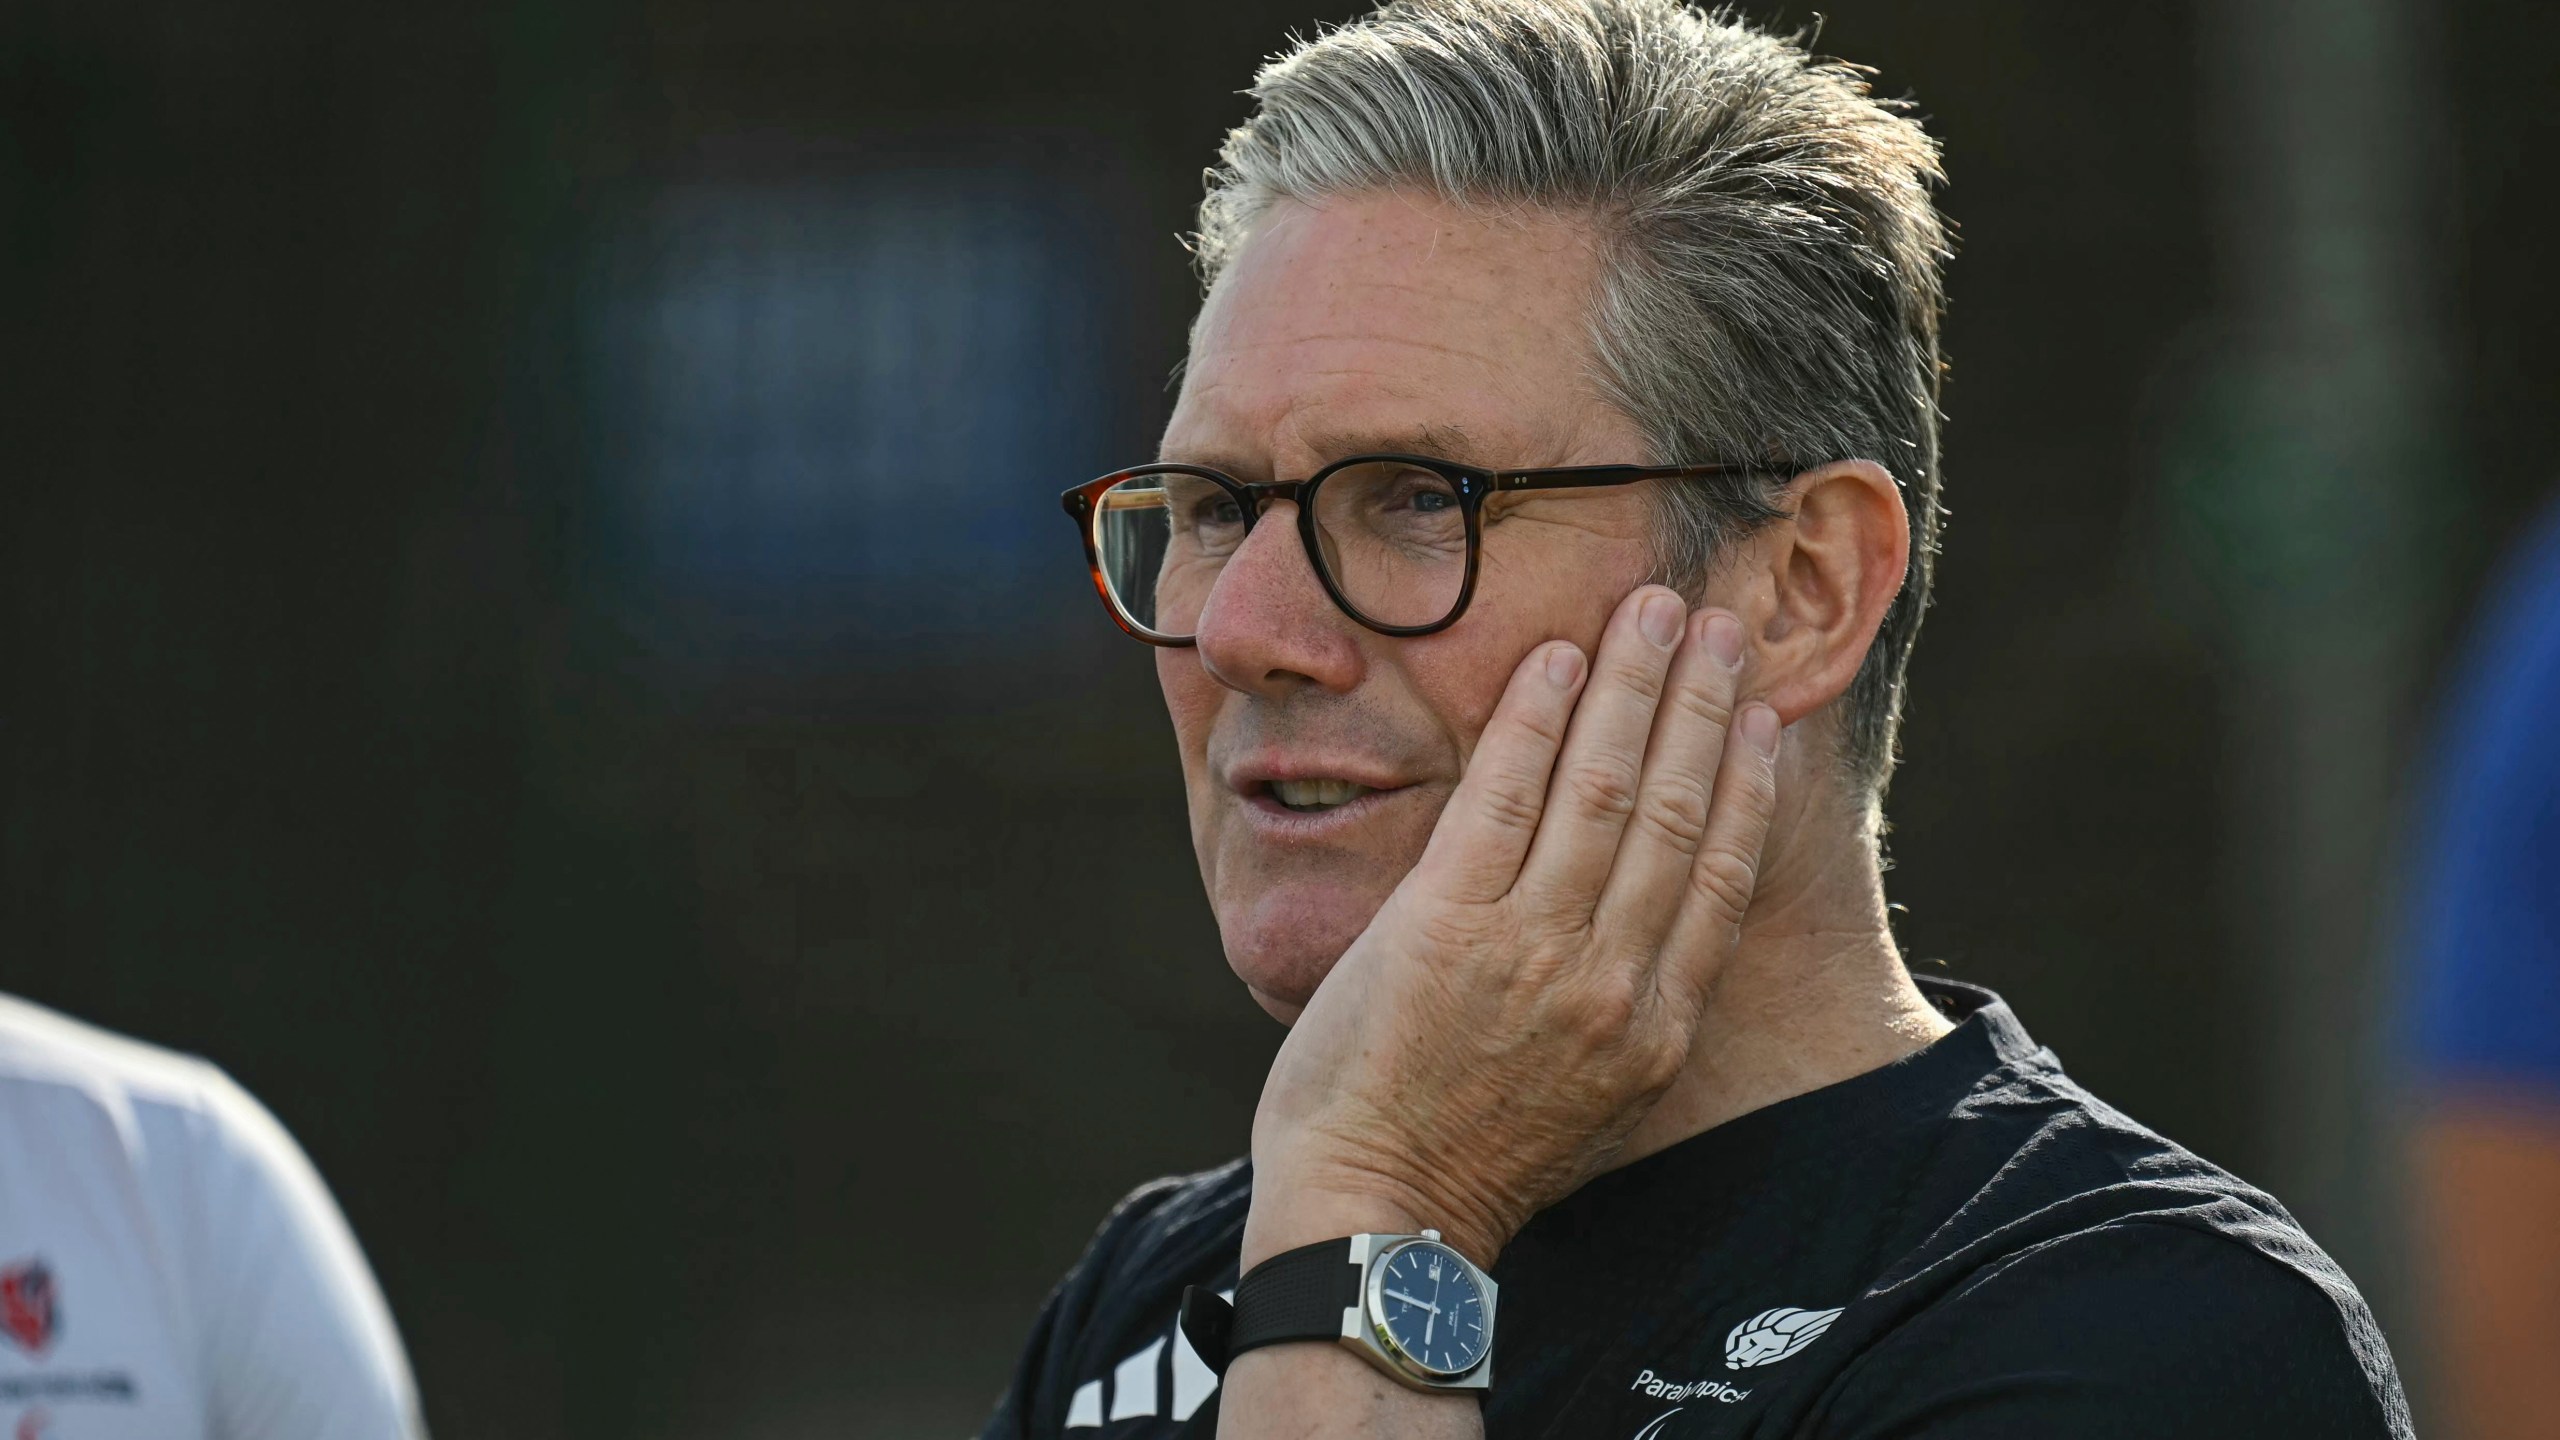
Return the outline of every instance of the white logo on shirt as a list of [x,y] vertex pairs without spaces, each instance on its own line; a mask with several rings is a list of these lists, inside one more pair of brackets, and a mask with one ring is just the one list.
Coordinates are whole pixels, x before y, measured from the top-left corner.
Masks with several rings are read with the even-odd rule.
[[1656,1440],[1664,1424],[1683,1407],[1677,1407],[1657,1417],[1636,1434],[1633,1440]]
[[[1201,1359],[1182,1330],[1177,1316],[1168,1330],[1115,1366],[1110,1376],[1110,1391],[1106,1407],[1105,1381],[1101,1376],[1087,1381],[1072,1392],[1063,1429],[1100,1428],[1108,1421],[1162,1415],[1174,1421],[1188,1421],[1219,1385],[1219,1376]],[[1219,1292],[1222,1299],[1232,1301],[1232,1289]]]
[[1630,1388],[1653,1398],[1684,1402],[1695,1398],[1711,1398],[1724,1403],[1736,1403],[1748,1397],[1751,1392],[1718,1380],[1700,1380],[1676,1382],[1659,1377],[1648,1368],[1640,1372]]
[[1845,1307],[1814,1311],[1792,1307],[1775,1307],[1737,1325],[1729,1334],[1725,1346],[1727,1367],[1736,1370],[1768,1365],[1796,1354],[1824,1333]]

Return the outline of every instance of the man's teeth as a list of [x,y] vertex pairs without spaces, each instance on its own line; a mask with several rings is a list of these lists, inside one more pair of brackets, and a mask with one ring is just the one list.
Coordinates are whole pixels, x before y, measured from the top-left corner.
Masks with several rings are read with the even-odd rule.
[[1272,780],[1271,789],[1276,799],[1287,808],[1298,811],[1329,809],[1371,792],[1371,787],[1347,781],[1330,779]]

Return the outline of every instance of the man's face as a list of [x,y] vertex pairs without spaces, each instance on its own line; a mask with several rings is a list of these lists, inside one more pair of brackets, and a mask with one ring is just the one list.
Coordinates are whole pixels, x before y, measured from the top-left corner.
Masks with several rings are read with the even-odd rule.
[[[1477,591],[1463,618],[1437,635],[1399,640],[1364,629],[1328,599],[1304,554],[1291,504],[1274,505],[1227,562],[1200,617],[1197,647],[1155,652],[1184,767],[1195,847],[1231,965],[1267,1010],[1291,1019],[1418,858],[1513,670],[1534,645],[1565,637],[1592,651],[1614,604],[1647,577],[1649,504],[1641,486],[1509,494],[1487,504]],[[1409,451],[1499,468],[1647,461],[1635,425],[1596,395],[1586,322],[1598,266],[1583,226],[1552,214],[1477,216],[1416,195],[1377,193],[1273,208],[1224,271],[1205,304],[1162,457],[1218,467],[1246,481],[1301,479],[1345,454]],[[1349,782],[1362,792],[1328,807],[1343,791],[1311,781]]]

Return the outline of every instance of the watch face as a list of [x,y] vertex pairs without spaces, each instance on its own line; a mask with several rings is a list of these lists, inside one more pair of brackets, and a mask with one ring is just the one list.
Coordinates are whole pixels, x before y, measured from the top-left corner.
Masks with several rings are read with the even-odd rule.
[[1383,1337],[1406,1358],[1434,1375],[1457,1376],[1475,1368],[1489,1353],[1491,1322],[1482,1288],[1471,1268],[1449,1248],[1426,1239],[1396,1246],[1372,1272],[1372,1315]]

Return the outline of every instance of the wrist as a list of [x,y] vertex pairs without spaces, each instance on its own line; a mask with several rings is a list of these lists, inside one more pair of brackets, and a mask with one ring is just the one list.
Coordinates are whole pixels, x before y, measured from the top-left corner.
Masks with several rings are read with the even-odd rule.
[[1480,1267],[1489,1268],[1513,1232],[1466,1212],[1470,1207],[1444,1205],[1401,1184],[1372,1177],[1331,1176],[1322,1180],[1290,1174],[1267,1175],[1257,1170],[1242,1239],[1241,1270],[1248,1272],[1264,1260],[1300,1246],[1357,1234],[1417,1234],[1426,1229],[1438,1231],[1444,1242]]
[[1305,1245],[1362,1233],[1416,1233],[1427,1225],[1400,1206],[1371,1196],[1323,1193],[1299,1187],[1265,1189],[1258,1175],[1242,1236],[1241,1273],[1274,1256]]

